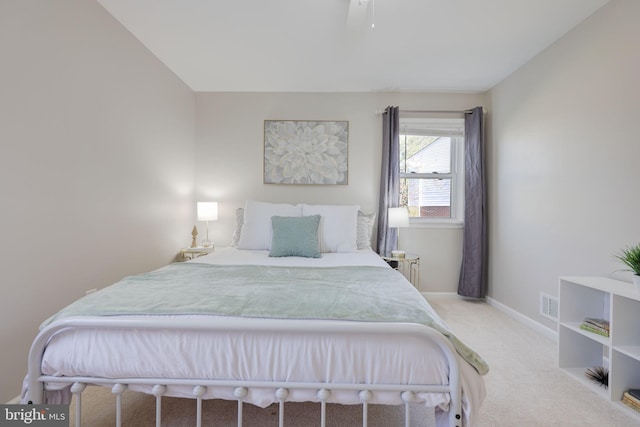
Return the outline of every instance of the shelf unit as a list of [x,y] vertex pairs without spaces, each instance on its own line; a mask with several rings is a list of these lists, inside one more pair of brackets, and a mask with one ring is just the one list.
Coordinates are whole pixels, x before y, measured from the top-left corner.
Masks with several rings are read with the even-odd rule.
[[[640,389],[640,294],[632,284],[603,277],[559,277],[559,321],[558,328],[559,368],[604,398],[613,402],[626,412],[640,420],[640,414],[621,402],[624,392],[632,388]],[[580,325],[586,317],[603,318],[610,321],[610,336],[606,337],[580,329]],[[603,366],[609,369],[609,384],[607,389],[585,377],[585,370],[597,366]]]

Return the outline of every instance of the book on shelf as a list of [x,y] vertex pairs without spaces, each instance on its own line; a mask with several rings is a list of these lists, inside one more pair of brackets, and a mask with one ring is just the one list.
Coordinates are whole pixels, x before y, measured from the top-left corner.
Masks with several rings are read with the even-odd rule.
[[584,322],[586,323],[605,330],[608,331],[610,330],[610,324],[608,320],[600,318],[593,318],[587,317],[589,318],[585,318]]
[[609,337],[609,331],[598,327],[593,325],[589,323],[584,322],[580,325],[580,329],[581,329],[601,335],[607,337]]
[[632,397],[636,398],[640,403],[640,389],[629,389],[628,392]]
[[632,403],[633,403],[639,407],[640,407],[640,399],[637,398],[633,396],[630,392],[631,391],[627,391],[623,393],[623,399],[625,399]]
[[637,399],[627,392],[624,392],[622,402],[627,406],[639,412],[640,412],[640,400]]

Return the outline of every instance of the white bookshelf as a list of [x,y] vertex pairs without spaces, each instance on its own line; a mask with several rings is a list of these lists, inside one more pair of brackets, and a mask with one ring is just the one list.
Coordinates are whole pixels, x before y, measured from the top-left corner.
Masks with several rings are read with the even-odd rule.
[[[604,398],[611,401],[640,420],[640,413],[629,408],[621,402],[624,392],[632,388],[640,389],[640,294],[632,284],[602,277],[560,277],[559,282],[559,322],[558,331],[559,353],[559,368]],[[580,329],[580,325],[586,317],[603,318],[610,321],[610,336],[606,337]],[[603,366],[609,369],[609,383],[607,389],[585,377],[585,371],[596,366]]]

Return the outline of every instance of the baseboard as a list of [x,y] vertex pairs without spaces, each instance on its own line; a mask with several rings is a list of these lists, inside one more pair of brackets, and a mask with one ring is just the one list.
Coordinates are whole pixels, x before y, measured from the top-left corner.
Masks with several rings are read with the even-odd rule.
[[454,292],[421,292],[422,295],[426,297],[427,296],[439,296],[456,297],[460,297]]
[[487,297],[486,300],[489,305],[497,309],[516,320],[526,325],[540,333],[545,336],[557,342],[558,340],[558,333],[541,324],[513,309],[491,298]]
[[21,400],[21,396],[19,395],[10,400],[11,401],[6,402],[6,404],[19,404]]

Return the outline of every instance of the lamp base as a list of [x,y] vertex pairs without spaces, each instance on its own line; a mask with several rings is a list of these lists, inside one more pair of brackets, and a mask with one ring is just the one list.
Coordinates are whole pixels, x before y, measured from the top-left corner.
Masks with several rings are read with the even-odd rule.
[[193,248],[197,247],[197,237],[198,233],[195,224],[192,230],[192,242],[190,247]]
[[401,250],[393,250],[391,251],[392,257],[397,258],[404,258],[405,256],[405,251]]
[[203,240],[201,243],[202,247],[209,248],[213,247],[213,243],[211,241],[207,240]]

